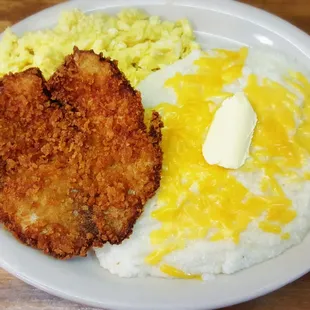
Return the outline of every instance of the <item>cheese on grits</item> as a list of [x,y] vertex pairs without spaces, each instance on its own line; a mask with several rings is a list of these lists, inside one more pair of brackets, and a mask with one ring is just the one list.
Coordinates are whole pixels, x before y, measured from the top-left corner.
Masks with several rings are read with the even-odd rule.
[[[142,216],[135,226],[132,236],[120,245],[108,245],[101,249],[96,249],[96,253],[102,267],[123,277],[151,276],[203,279],[209,279],[210,275],[222,273],[230,274],[278,255],[304,238],[310,227],[310,88],[309,75],[297,64],[282,56],[245,48],[238,50],[215,50],[207,52],[194,52],[185,58],[150,75],[138,85],[147,112],[154,108],[159,111],[164,121],[162,149],[164,154],[161,185],[155,198],[148,203]],[[240,92],[244,94],[256,114],[257,120],[250,146],[249,157],[240,168],[231,170],[215,165],[209,165],[203,156],[202,147],[217,110],[225,100]]]

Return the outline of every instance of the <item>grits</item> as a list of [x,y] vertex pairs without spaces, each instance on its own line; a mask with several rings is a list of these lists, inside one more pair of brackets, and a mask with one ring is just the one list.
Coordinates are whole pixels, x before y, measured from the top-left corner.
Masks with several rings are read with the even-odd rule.
[[[165,88],[169,86],[176,90],[173,81],[185,81],[180,76],[169,79],[169,67],[156,72],[156,81],[151,75],[138,86],[143,95],[145,108],[156,107],[162,114],[166,128],[163,134],[163,144],[164,158],[162,184],[156,196],[145,207],[145,211],[136,224],[132,236],[120,245],[108,245],[101,249],[96,249],[96,254],[102,267],[122,277],[137,277],[150,276],[209,279],[215,274],[230,274],[277,256],[289,248],[301,242],[310,229],[310,184],[309,180],[310,162],[308,145],[310,134],[308,127],[310,94],[310,84],[305,80],[310,75],[303,76],[289,71],[303,71],[299,65],[284,56],[258,50],[250,50],[247,56],[240,51],[237,58],[232,58],[236,66],[231,73],[223,72],[228,83],[223,83],[221,92],[215,93],[209,89],[208,104],[215,109],[217,103],[223,101],[225,94],[243,91],[248,95],[258,113],[258,131],[254,137],[249,159],[244,168],[228,172],[228,184],[244,186],[248,194],[265,199],[275,198],[276,202],[265,208],[258,202],[253,208],[251,204],[237,208],[233,197],[229,197],[220,213],[213,216],[213,220],[220,219],[226,211],[232,217],[244,217],[245,223],[238,223],[230,227],[229,219],[223,218],[224,229],[217,227],[214,231],[211,224],[209,232],[199,236],[199,216],[206,214],[201,212],[196,220],[191,211],[197,207],[189,200],[190,207],[183,206],[187,211],[176,216],[169,216],[169,212],[174,212],[172,204],[165,208],[164,204],[174,200],[177,209],[182,207],[182,200],[186,195],[199,202],[191,193],[209,195],[217,193],[209,186],[211,193],[201,191],[199,168],[203,169],[202,161],[195,175],[187,174],[183,181],[187,182],[187,176],[192,182],[185,192],[182,184],[175,187],[184,191],[173,192],[174,188],[168,181],[175,181],[171,167],[175,167],[182,155],[178,141],[187,142],[184,137],[189,119],[180,119],[180,131],[176,141],[169,131],[179,127],[179,123],[175,120],[180,110],[174,108],[177,101],[182,102],[182,96],[192,100],[193,106],[198,97],[184,93],[172,93]],[[284,104],[274,112],[274,123],[283,121],[283,136],[272,135],[273,128],[266,125],[264,106],[272,105],[278,99]],[[262,151],[261,142],[266,140],[266,129],[272,143],[279,143],[278,150],[266,142],[267,153],[262,155],[267,161],[255,161]],[[190,55],[182,61],[186,66],[179,62],[175,63],[173,69],[175,73],[188,74],[189,70],[187,60],[194,56]],[[200,126],[198,118],[206,114],[202,107],[191,124],[195,128]],[[183,215],[193,216],[196,221],[193,226],[185,226]],[[200,77],[194,77],[198,69],[193,67],[192,76],[187,78],[195,84]],[[290,158],[290,147],[302,157]],[[186,235],[185,227],[192,228],[196,235]],[[199,63],[205,63],[209,70],[212,66],[212,62],[198,59]],[[215,179],[221,176],[222,170],[213,170]],[[148,95],[153,89],[157,89],[158,97]],[[273,165],[274,152],[278,152],[278,161]],[[292,82],[296,76],[302,80],[303,84]],[[293,144],[286,144],[285,140],[295,139]],[[168,248],[161,245],[172,239]],[[171,198],[172,192],[179,195],[175,200]],[[271,89],[273,95],[262,97]],[[231,51],[222,53],[235,57]],[[217,73],[213,72],[212,79],[217,79]],[[237,183],[229,183],[232,176]],[[163,104],[166,95],[167,101],[172,104]],[[189,161],[179,163],[179,168]],[[216,69],[221,69],[218,64],[216,59]],[[183,244],[178,244],[178,239],[182,239]],[[198,64],[191,59],[194,67]],[[210,225],[207,217],[205,225]],[[269,99],[264,103],[261,98]],[[177,233],[177,238],[170,237]],[[287,107],[293,102],[289,111]],[[184,154],[190,157],[186,152],[183,147]],[[256,87],[255,78],[259,81]],[[209,100],[216,104],[212,106]],[[232,194],[228,188],[227,193]],[[302,147],[297,146],[297,141]],[[240,74],[235,73],[240,70]]]

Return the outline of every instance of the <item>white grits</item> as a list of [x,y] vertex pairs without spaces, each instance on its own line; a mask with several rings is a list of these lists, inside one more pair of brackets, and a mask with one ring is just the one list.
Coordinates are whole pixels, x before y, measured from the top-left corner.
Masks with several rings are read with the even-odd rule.
[[[284,240],[278,235],[264,232],[258,228],[258,223],[261,219],[257,219],[250,224],[245,232],[240,235],[240,241],[237,245],[232,241],[222,241],[212,242],[205,240],[190,240],[184,249],[172,252],[164,257],[162,262],[173,266],[187,273],[196,274],[202,274],[204,280],[211,279],[212,275],[221,273],[230,274],[277,256],[289,248],[301,242],[310,229],[310,182],[286,185],[284,178],[281,182],[283,190],[293,203],[293,207],[297,212],[297,217],[283,228],[283,233],[290,233],[290,239]],[[156,208],[156,196],[148,202],[142,215],[136,224],[132,235],[120,245],[106,245],[102,248],[95,250],[101,266],[122,277],[167,276],[161,272],[157,266],[151,266],[144,262],[145,257],[153,251],[149,236],[151,231],[159,228],[161,224],[150,216],[151,212]],[[241,91],[245,85],[247,76],[253,72],[260,77],[268,77],[285,85],[282,75],[291,70],[304,71],[301,66],[289,60],[284,55],[266,53],[265,51],[249,50],[249,56],[243,71],[244,75],[235,83],[226,87],[228,91],[236,92]],[[146,106],[153,106],[161,102],[164,98],[158,93],[163,86],[163,82],[170,74],[165,71],[154,73],[155,78],[151,76],[139,85]],[[247,188],[259,194],[259,184],[261,176],[256,173],[245,173],[238,171],[234,174]],[[167,97],[173,100],[174,94],[168,91]],[[149,96],[147,92],[158,80]],[[303,100],[299,93],[298,105]],[[302,171],[310,171],[309,167],[304,167]],[[188,64],[185,59],[187,66],[184,70],[189,71]],[[179,72],[183,70],[176,71],[176,65],[172,71]],[[145,83],[149,79],[150,85]],[[191,55],[191,60],[196,59]],[[288,87],[292,91],[297,92]]]

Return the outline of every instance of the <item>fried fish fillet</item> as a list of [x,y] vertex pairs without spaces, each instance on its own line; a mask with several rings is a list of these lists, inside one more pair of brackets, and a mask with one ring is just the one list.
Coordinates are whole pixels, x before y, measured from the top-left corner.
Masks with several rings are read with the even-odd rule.
[[[158,114],[154,112],[148,132],[143,120],[144,114],[140,94],[133,89],[118,69],[116,63],[90,52],[75,50],[73,55],[67,57],[64,65],[60,67],[46,84],[39,70],[31,69],[24,72],[5,76],[0,83],[0,168],[1,172],[0,193],[0,221],[18,238],[25,243],[41,250],[58,258],[69,258],[76,255],[85,256],[91,246],[100,246],[106,242],[119,243],[130,235],[135,222],[141,213],[145,202],[153,195],[159,186],[162,157],[160,146],[162,124]],[[51,98],[58,102],[50,102]]]
[[[90,179],[85,183],[90,182],[94,187],[93,195],[89,197],[93,206],[93,219],[98,229],[101,240],[113,243],[119,243],[130,234],[134,223],[142,211],[143,206],[149,198],[153,196],[159,185],[162,160],[162,154],[160,146],[162,125],[158,112],[153,112],[149,133],[144,123],[144,111],[139,93],[133,89],[117,67],[117,63],[98,55],[91,51],[80,51],[75,47],[74,53],[66,58],[64,65],[60,67],[50,79],[47,84],[52,99],[58,101],[64,105],[72,107],[81,118],[76,118],[75,126],[82,129],[87,136],[87,148],[83,153]],[[81,186],[78,190],[82,190]]]

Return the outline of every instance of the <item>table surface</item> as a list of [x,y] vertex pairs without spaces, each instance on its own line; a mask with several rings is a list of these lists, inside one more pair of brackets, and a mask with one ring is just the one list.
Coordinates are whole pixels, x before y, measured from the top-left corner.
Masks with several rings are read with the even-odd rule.
[[[77,309],[81,310],[94,309],[76,304],[50,295],[24,283],[9,274],[0,268],[0,309],[16,310],[23,309],[28,309],[35,310],[39,309],[50,310],[62,310]],[[310,310],[310,273],[290,285],[268,295],[243,304],[230,307],[224,310]],[[241,1],[266,10],[284,18],[310,34],[310,0],[244,0]],[[36,12],[53,5],[62,2],[62,0],[0,0],[0,32],[8,26]]]

